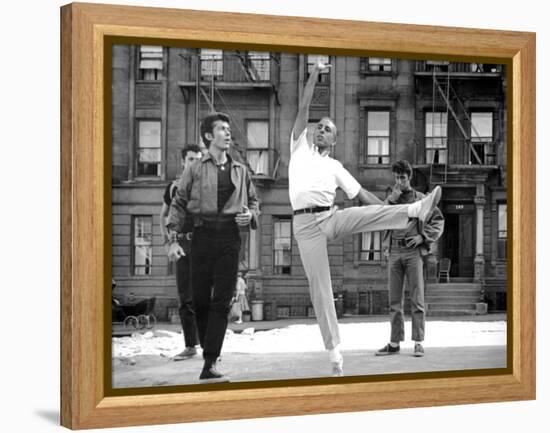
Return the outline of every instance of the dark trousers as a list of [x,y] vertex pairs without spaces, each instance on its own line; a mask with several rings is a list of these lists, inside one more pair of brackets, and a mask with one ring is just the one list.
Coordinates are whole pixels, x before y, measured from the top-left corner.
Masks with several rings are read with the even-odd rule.
[[227,327],[230,304],[235,287],[238,269],[239,255],[241,241],[239,231],[235,222],[218,228],[213,228],[201,226],[195,228],[192,243],[192,259],[191,263],[193,296],[199,339],[203,352],[203,356],[206,362],[214,362],[220,355]]
[[396,343],[404,340],[404,281],[406,276],[410,293],[411,303],[412,340],[417,341],[424,341],[425,323],[424,284],[423,261],[419,248],[409,248],[396,246],[392,245],[389,260],[389,293],[391,324],[391,332],[390,341]]
[[189,256],[185,256],[176,261],[176,282],[179,299],[179,315],[183,330],[185,345],[187,347],[194,347],[198,342],[198,337],[195,311],[193,305],[193,296],[191,287],[190,258]]

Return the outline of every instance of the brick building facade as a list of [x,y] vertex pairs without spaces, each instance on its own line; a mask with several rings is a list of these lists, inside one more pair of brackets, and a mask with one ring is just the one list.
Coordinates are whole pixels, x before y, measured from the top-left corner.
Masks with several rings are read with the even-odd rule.
[[[298,107],[300,94],[316,56],[309,55],[120,45],[113,48],[112,102],[112,264],[118,294],[137,298],[157,296],[155,314],[159,320],[169,320],[177,307],[174,268],[167,260],[159,227],[159,214],[164,187],[179,175],[179,149],[188,144],[199,144],[197,121],[212,109],[228,113],[232,120],[232,133],[236,145],[251,167],[261,202],[260,229],[244,236],[241,268],[246,269],[251,296],[276,302],[279,317],[311,315],[307,283],[291,228],[291,209],[288,196],[289,139]],[[334,119],[339,132],[335,155],[363,186],[384,199],[393,182],[391,161],[407,158],[414,167],[413,186],[423,192],[439,183],[443,188],[441,207],[446,219],[446,230],[427,262],[427,282],[436,282],[438,260],[443,257],[451,258],[451,281],[487,300],[490,311],[506,310],[506,142],[506,72],[504,66],[470,63],[325,56],[334,66],[328,73],[320,75],[310,113],[311,124],[325,115]],[[381,314],[387,312],[387,268],[380,244],[380,233],[357,235],[328,245],[334,291],[341,294],[345,314]],[[354,205],[339,192],[336,203],[342,207]]]

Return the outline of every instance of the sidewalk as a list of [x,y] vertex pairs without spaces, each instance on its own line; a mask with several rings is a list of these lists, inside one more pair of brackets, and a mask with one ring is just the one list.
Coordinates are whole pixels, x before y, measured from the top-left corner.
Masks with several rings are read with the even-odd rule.
[[[229,323],[228,328],[238,334],[247,328],[253,327],[257,333],[259,331],[264,331],[287,327],[292,325],[305,324],[316,324],[316,318],[290,318],[271,321],[257,321],[243,322],[241,325],[234,322]],[[491,314],[472,316],[447,316],[443,317],[431,316],[426,317],[426,322],[440,321],[453,322],[483,322],[506,321],[506,313]],[[362,323],[385,322],[389,321],[389,315],[366,315],[358,316],[345,316],[338,321],[342,324],[351,323]],[[113,326],[112,336],[115,337],[130,335],[135,332],[146,333],[149,329],[141,329],[127,328],[121,323],[115,323]],[[181,325],[177,323],[162,322],[156,324],[152,330],[156,330],[160,329],[175,332],[181,332]],[[410,316],[406,316],[406,320],[410,320]]]
[[[341,348],[344,359],[344,372],[346,376],[357,376],[401,373],[504,368],[506,364],[506,337],[507,333],[506,314],[445,318],[429,317],[427,325],[426,355],[420,358],[412,357],[413,343],[410,339],[410,318],[405,323],[405,340],[401,345],[401,354],[382,357],[375,356],[375,352],[387,342],[390,326],[387,316],[346,317],[340,320]],[[329,377],[331,373],[330,366],[315,319],[293,319],[287,320],[249,322],[241,324],[231,323],[223,345],[221,370],[229,376],[232,382]],[[189,360],[176,362],[171,358],[184,348],[180,324],[160,324],[153,330],[135,331],[130,337],[128,330],[117,330],[125,337],[113,337],[113,386],[117,388],[196,384],[202,365],[201,353]]]
[[[506,367],[506,348],[502,346],[478,346],[472,347],[430,348],[422,358],[412,357],[412,350],[402,350],[402,354],[383,357],[374,356],[373,351],[343,351],[345,376],[357,376],[402,373],[464,370]],[[268,380],[279,380],[330,377],[331,373],[327,354],[323,352],[307,352],[303,353],[284,353],[254,354],[236,353],[222,354],[221,369],[233,382],[242,382]],[[147,355],[128,359],[117,359],[113,361],[113,388],[120,388],[198,384],[203,361],[200,356],[184,361],[174,362],[169,358],[151,355]]]

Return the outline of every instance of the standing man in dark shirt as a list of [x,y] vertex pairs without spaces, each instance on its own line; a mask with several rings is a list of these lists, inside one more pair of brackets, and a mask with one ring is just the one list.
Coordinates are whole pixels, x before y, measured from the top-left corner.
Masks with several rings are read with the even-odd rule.
[[[198,338],[195,312],[193,306],[190,273],[190,257],[189,257],[193,227],[193,222],[190,217],[185,221],[182,232],[177,238],[179,244],[185,252],[186,255],[179,258],[176,262],[176,283],[179,300],[179,315],[182,328],[185,345],[185,349],[173,358],[174,361],[189,359],[197,354],[196,346],[198,343]],[[160,215],[160,228],[166,245],[169,243],[169,234],[166,228],[166,222],[172,200],[176,193],[178,178],[166,186],[163,198],[163,203]],[[195,145],[189,145],[181,150],[181,156],[182,172],[188,166],[202,157],[202,152],[199,146]]]
[[[444,217],[436,206],[424,222],[418,219],[410,220],[404,229],[388,231],[384,239],[384,244],[389,254],[389,291],[391,330],[390,342],[375,354],[379,356],[398,354],[400,350],[400,341],[404,341],[404,281],[406,275],[411,298],[412,338],[415,343],[413,355],[419,357],[424,356],[424,349],[422,343],[424,339],[425,327],[424,280],[424,258],[429,252],[431,245],[443,234],[444,224]],[[395,162],[392,166],[395,182],[392,192],[385,202],[392,205],[413,203],[422,199],[424,195],[411,187],[412,169],[408,161],[402,160]]]
[[229,310],[237,276],[241,240],[239,231],[239,227],[257,228],[258,208],[258,200],[247,167],[230,156],[228,152],[231,145],[231,133],[228,116],[222,113],[213,113],[202,120],[200,130],[202,139],[208,149],[208,153],[200,160],[186,168],[179,182],[176,195],[171,204],[167,227],[170,233],[169,257],[176,259],[186,254],[177,241],[177,237],[183,230],[186,215],[190,215],[194,221],[194,229],[192,241],[192,259],[191,264],[193,299],[195,308],[199,338],[203,352],[204,364],[199,379],[223,381],[228,379],[218,370],[217,361],[221,351],[227,327]]

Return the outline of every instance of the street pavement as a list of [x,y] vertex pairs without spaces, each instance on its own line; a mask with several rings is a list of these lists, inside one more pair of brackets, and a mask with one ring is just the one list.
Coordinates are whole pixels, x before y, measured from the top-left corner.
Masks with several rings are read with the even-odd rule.
[[[506,348],[502,346],[476,346],[474,347],[430,348],[424,357],[412,357],[412,350],[404,351],[398,355],[379,357],[368,351],[343,351],[344,361],[344,376],[382,375],[404,373],[435,372],[502,368],[506,368]],[[331,377],[330,366],[326,352],[307,352],[305,353],[280,353],[260,354],[232,353],[222,356],[220,368],[232,382],[299,379]],[[200,356],[183,361],[176,362],[169,358],[153,355],[145,355],[132,358],[117,359],[113,360],[113,388],[120,388],[199,384],[198,378],[202,367],[202,360]]]
[[[351,377],[406,373],[439,372],[507,368],[507,356],[506,345],[470,345],[462,347],[426,347],[425,357],[412,357],[412,346],[407,342],[402,347],[400,355],[375,356],[375,350],[343,350],[345,380]],[[271,353],[257,353],[233,351],[226,353],[222,352],[220,368],[232,382],[240,382],[318,378],[331,377],[331,370],[326,351],[285,352],[278,347]],[[118,357],[113,359],[113,388],[133,388],[184,385],[192,385],[200,383],[198,379],[202,365],[200,353],[196,357],[183,361],[174,361],[164,354],[156,355],[139,355],[128,357]],[[255,332],[271,330],[298,324],[315,324],[315,319],[293,319],[269,322],[261,321],[239,324],[231,323],[229,328],[236,334],[251,326],[255,327]],[[478,322],[481,333],[486,322],[507,320],[504,314],[473,316],[449,319],[458,322]],[[344,317],[339,323],[363,323],[388,321],[387,316]],[[179,324],[162,324],[154,327],[175,332],[182,332]],[[113,328],[113,336],[128,335],[128,330]],[[441,321],[446,319],[429,317],[428,321]],[[380,348],[386,341],[380,340]]]

